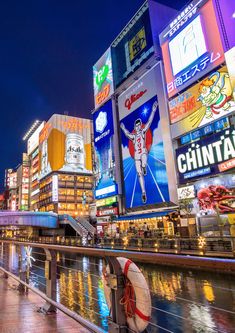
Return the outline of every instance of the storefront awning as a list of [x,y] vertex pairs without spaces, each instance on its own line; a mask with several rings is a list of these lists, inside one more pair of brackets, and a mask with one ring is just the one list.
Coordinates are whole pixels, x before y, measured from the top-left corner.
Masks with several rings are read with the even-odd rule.
[[165,216],[171,213],[177,212],[174,210],[168,210],[166,211],[156,212],[144,214],[138,214],[130,215],[120,216],[120,217],[113,220],[115,222],[127,221],[141,219],[157,217]]

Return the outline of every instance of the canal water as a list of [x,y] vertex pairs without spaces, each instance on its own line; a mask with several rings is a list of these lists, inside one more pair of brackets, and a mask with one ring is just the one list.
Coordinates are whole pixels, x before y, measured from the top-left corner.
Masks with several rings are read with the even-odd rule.
[[[146,330],[150,333],[154,332],[157,333],[170,332],[179,333],[210,333],[214,332],[235,333],[235,281],[234,276],[226,274],[222,274],[176,268],[171,268],[158,265],[136,263],[142,271],[150,288],[152,300],[152,312],[151,323]],[[109,312],[105,299],[102,280],[101,278],[102,270],[105,264],[103,260],[98,258],[65,253],[60,253],[57,259],[59,268],[57,285],[58,289],[57,300],[72,310],[101,327],[108,332],[107,319]],[[36,261],[32,261],[32,266],[30,275],[31,283],[43,291],[45,291],[44,265],[45,254],[38,249],[33,249],[32,254]],[[12,266],[14,266],[14,261],[12,258]]]

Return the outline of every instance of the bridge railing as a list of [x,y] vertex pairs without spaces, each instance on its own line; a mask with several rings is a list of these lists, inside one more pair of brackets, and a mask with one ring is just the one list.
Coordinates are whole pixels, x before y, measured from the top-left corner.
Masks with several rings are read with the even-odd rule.
[[[11,238],[10,239],[18,241],[51,244],[79,247],[83,246],[86,247],[96,247],[100,248],[129,250],[153,252],[165,253],[205,255],[223,257],[231,257],[235,256],[235,237],[225,237],[221,238],[217,237],[206,237],[184,238],[130,238],[126,237],[120,238],[115,238],[105,237],[97,240],[93,239],[89,240],[85,237],[71,237],[55,236],[29,237],[23,237]],[[9,239],[2,235],[1,234],[0,240]]]
[[[46,302],[44,306],[38,310],[48,314],[57,308],[76,320],[91,332],[102,333],[106,332],[113,333],[120,333],[139,332],[128,327],[124,313],[124,305],[122,301],[125,291],[125,285],[126,281],[115,256],[117,251],[113,251],[113,257],[109,250],[89,248],[74,246],[75,247],[54,244],[38,243],[34,243],[27,241],[16,241],[12,240],[0,240],[0,270],[4,273],[5,277],[10,276],[19,282],[18,290],[22,292],[27,292],[31,290],[41,296]],[[169,332],[169,329],[160,325],[158,318],[167,315],[170,322],[176,318],[182,321],[187,321],[187,326],[193,332],[193,327],[197,324],[207,330],[212,332],[213,330],[208,323],[203,322],[203,317],[198,316],[193,322],[179,313],[176,314],[174,310],[166,311],[153,303],[152,310],[152,315],[149,320],[146,332],[151,333]],[[105,267],[110,273],[111,310],[109,309],[104,296],[104,287],[103,270]],[[136,304],[136,300],[134,296],[130,296],[129,301]],[[151,297],[159,291],[150,289]],[[135,252],[135,257],[143,257],[142,253]],[[202,304],[192,301],[201,308]],[[96,258],[90,256],[96,251]],[[127,253],[127,258],[131,257]],[[199,259],[203,262],[203,257]],[[205,307],[209,307],[208,302]],[[106,268],[108,263],[109,269]],[[153,258],[152,254],[148,254]]]

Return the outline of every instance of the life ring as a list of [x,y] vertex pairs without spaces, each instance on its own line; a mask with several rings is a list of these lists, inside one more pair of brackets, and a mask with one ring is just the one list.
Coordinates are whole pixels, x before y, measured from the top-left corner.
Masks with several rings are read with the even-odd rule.
[[[151,297],[148,285],[142,273],[138,267],[131,260],[121,257],[116,257],[121,267],[123,273],[126,279],[124,294],[120,302],[124,305],[127,323],[130,329],[134,331],[139,333],[143,332],[148,325],[150,320],[151,314]],[[108,267],[103,269],[103,278],[104,292],[107,304],[111,312],[111,290],[107,283],[108,283],[108,275],[110,271]]]

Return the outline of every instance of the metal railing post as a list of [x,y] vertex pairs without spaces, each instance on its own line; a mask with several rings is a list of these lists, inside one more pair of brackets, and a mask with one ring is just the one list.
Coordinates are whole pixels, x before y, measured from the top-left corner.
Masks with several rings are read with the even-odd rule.
[[[18,259],[18,264],[19,276],[20,280],[25,281],[26,281],[26,273],[23,266],[22,250],[22,246],[20,244],[18,247],[17,245]],[[24,284],[20,283],[19,284],[17,290],[22,293],[28,292],[27,291],[27,289]]]
[[[5,270],[9,271],[10,270],[9,263],[9,257],[10,253],[9,248],[10,245],[6,243],[3,243],[3,268],[4,266]],[[5,272],[4,271],[3,278],[7,279],[8,278],[8,274]]]
[[121,303],[121,300],[123,296],[125,284],[124,283],[124,276],[120,265],[118,261],[115,257],[105,257],[108,263],[110,268],[110,274],[108,274],[108,282],[111,289],[111,317],[108,323],[109,328],[108,333],[127,333],[127,325],[125,312],[124,307]]
[[[44,249],[44,250],[46,254],[45,268],[46,288],[46,296],[54,301],[56,301],[56,290],[57,268],[56,251],[47,249]],[[56,308],[52,305],[50,303],[46,302],[42,309],[44,313],[55,312],[56,312]]]

